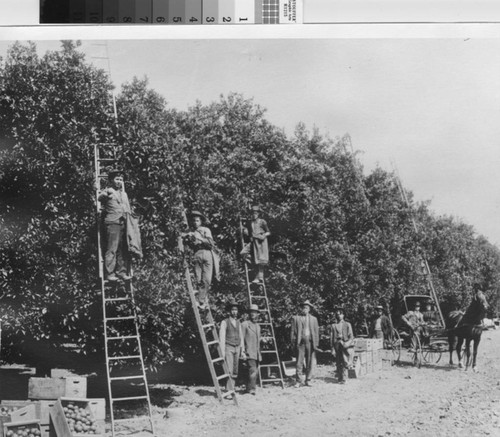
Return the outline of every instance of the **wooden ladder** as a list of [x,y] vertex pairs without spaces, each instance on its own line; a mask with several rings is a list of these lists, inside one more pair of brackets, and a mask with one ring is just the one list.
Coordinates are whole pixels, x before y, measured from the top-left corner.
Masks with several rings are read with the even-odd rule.
[[[155,435],[150,397],[141,344],[132,280],[110,282],[105,279],[104,270],[104,261],[101,248],[101,206],[97,196],[102,188],[101,183],[108,175],[102,168],[116,164],[116,146],[112,143],[99,143],[94,146],[96,189],[95,199],[98,228],[98,245],[99,275],[102,297],[102,304],[104,328],[105,353],[112,435],[119,435],[137,433],[136,422],[147,422],[143,430]],[[127,274],[132,277],[132,271],[129,265]],[[129,417],[117,417],[124,415]]]
[[[248,295],[249,305],[256,304],[259,308],[259,319],[258,323],[261,328],[261,345],[262,362],[259,366],[259,379],[261,388],[264,383],[280,383],[283,389],[285,387],[282,368],[276,341],[268,297],[265,284],[265,279],[258,283],[250,282],[248,263],[244,262],[244,268]],[[240,216],[240,232],[242,247],[245,244],[244,239],[242,218]]]
[[[238,403],[234,384],[230,377],[229,370],[226,361],[222,356],[222,352],[216,325],[211,312],[209,304],[206,305],[206,309],[200,309],[196,300],[189,265],[184,254],[183,265],[187,287],[201,339],[207,362],[216,392],[217,397],[221,403],[225,400],[232,400],[237,407]],[[223,391],[221,387],[221,383],[228,379],[228,391]],[[178,242],[181,253],[185,254],[183,242],[180,236]]]

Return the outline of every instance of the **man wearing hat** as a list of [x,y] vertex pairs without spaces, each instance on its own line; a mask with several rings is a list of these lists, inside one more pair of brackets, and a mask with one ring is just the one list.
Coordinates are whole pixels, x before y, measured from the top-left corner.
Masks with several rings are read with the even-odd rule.
[[246,390],[249,394],[256,395],[256,385],[258,373],[258,364],[262,359],[260,349],[261,329],[258,323],[259,313],[259,307],[255,304],[251,304],[248,310],[250,316],[250,320],[247,320],[242,323],[243,342],[242,357],[247,360],[248,368],[248,378]]
[[383,339],[384,343],[392,338],[392,325],[390,319],[385,315],[383,310],[383,306],[379,305],[375,307],[377,313],[372,322],[370,326],[370,338]]
[[291,341],[292,345],[296,351],[297,359],[296,375],[297,377],[297,387],[304,384],[303,368],[305,360],[305,385],[310,386],[314,371],[315,363],[315,352],[319,344],[319,328],[317,318],[310,314],[310,312],[313,306],[308,299],[301,305],[301,314],[293,316],[291,327]]
[[331,325],[330,334],[330,344],[332,352],[336,359],[336,370],[339,383],[345,383],[347,378],[347,370],[351,364],[351,360],[354,344],[354,337],[352,327],[350,323],[344,320],[344,311],[342,307],[339,306],[334,309],[336,319],[336,323]]
[[255,204],[252,208],[252,220],[244,230],[245,236],[250,236],[250,243],[246,244],[240,254],[244,258],[246,262],[250,262],[252,252],[254,260],[258,270],[256,276],[252,282],[263,282],[264,276],[264,268],[269,262],[269,251],[267,237],[271,236],[269,229],[265,220],[260,217],[262,212],[261,207]]
[[233,299],[227,304],[228,318],[222,321],[220,327],[219,340],[222,354],[222,358],[225,358],[230,376],[226,384],[226,388],[229,390],[235,387],[235,381],[238,375],[238,371],[240,354],[244,347],[242,327],[238,317],[239,308],[237,302]]
[[197,297],[199,306],[205,309],[206,305],[207,294],[210,288],[214,276],[219,281],[219,257],[215,250],[215,244],[210,229],[201,225],[207,222],[206,217],[198,211],[191,211],[190,216],[193,227],[193,231],[184,234],[184,239],[188,245],[192,247],[195,253],[193,259],[198,296]]
[[[412,330],[410,331],[420,337],[421,343],[425,342],[426,338],[428,338],[428,332],[426,324],[424,320],[423,315],[420,311],[420,300],[415,302],[414,310],[410,310],[404,315],[402,317],[403,322]],[[417,346],[414,341],[412,336],[412,348],[416,349]]]
[[424,322],[431,326],[439,326],[440,324],[440,319],[439,315],[436,311],[432,309],[433,307],[433,301],[429,299],[426,303],[426,308],[424,312],[423,311],[423,316]]
[[97,199],[102,203],[104,223],[106,232],[106,249],[104,257],[104,267],[107,281],[115,281],[119,279],[128,280],[132,278],[127,275],[126,250],[126,215],[131,212],[128,196],[124,190],[123,174],[120,170],[116,169],[108,171],[109,187],[101,191]]

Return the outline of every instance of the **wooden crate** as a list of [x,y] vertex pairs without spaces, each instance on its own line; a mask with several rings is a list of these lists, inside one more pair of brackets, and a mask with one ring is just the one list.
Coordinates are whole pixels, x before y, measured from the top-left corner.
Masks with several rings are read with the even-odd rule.
[[[8,412],[4,415],[0,415],[0,437],[4,437],[3,430],[3,424],[6,423],[15,422],[19,421],[23,418],[30,420],[34,420],[38,418],[37,414],[38,412],[38,406],[36,402],[29,401],[15,400],[5,400],[0,402],[0,407],[6,408]],[[27,407],[30,410],[26,410]]]
[[105,421],[106,417],[106,400],[103,398],[97,398],[95,399],[86,399],[88,400],[90,409],[91,409],[95,419],[98,421]]
[[366,363],[368,359],[366,351],[361,352],[357,352],[355,353],[355,357],[358,357],[359,360],[362,365]]
[[383,340],[381,339],[356,338],[355,338],[354,343],[354,350],[355,352],[372,351],[382,349],[383,345]]
[[12,422],[3,424],[3,432],[5,437],[7,435],[9,431],[14,431],[12,432],[16,433],[23,430],[30,429],[36,429],[41,432],[40,424],[38,420],[27,420],[29,421]]
[[379,362],[374,362],[373,365],[373,370],[374,372],[378,372],[382,371],[382,360],[377,361]]
[[10,415],[12,422],[18,422],[29,421],[38,419],[37,414],[37,409],[34,403],[13,411]]
[[385,360],[384,358],[381,362],[382,366],[382,370],[387,370],[391,369],[392,365],[392,361],[390,360]]
[[54,400],[60,397],[86,398],[87,390],[87,379],[84,377],[77,377],[70,376],[62,378],[30,378],[28,388],[28,397],[31,399]]
[[366,365],[366,370],[367,374],[373,373],[373,363],[369,361],[368,361]]
[[40,412],[38,418],[39,419],[42,426],[49,425],[50,421],[50,412],[51,408],[55,405],[56,401],[57,400],[40,400],[38,401],[40,406],[39,410]]
[[69,370],[67,369],[59,369],[55,368],[57,369],[51,369],[51,375],[49,375],[53,378],[61,378],[71,376],[79,376],[77,375],[76,375]]
[[393,358],[393,351],[388,349],[381,349],[380,351],[379,349],[379,354],[382,360],[392,360]]
[[87,412],[89,419],[95,420],[88,400],[77,398],[61,398],[56,401],[56,403],[50,411],[50,415],[54,428],[57,437],[87,437],[90,435],[104,437],[104,431],[102,427],[101,428],[97,422],[97,428],[96,433],[89,434],[81,432],[73,431],[71,430],[70,423],[65,414],[64,408],[71,404],[83,409]]

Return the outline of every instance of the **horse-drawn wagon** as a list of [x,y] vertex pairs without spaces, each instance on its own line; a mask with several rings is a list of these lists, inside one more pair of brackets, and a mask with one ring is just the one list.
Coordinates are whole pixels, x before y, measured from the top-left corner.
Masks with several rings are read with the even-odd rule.
[[[390,342],[389,347],[393,349],[393,354],[398,362],[403,354],[407,355],[415,366],[419,367],[424,363],[435,364],[439,362],[443,352],[448,351],[448,335],[445,327],[443,318],[438,303],[433,300],[431,296],[425,295],[409,295],[403,297],[403,307],[405,311],[401,322],[398,327],[393,329],[392,339]],[[415,311],[418,304],[426,304],[432,307],[423,313],[419,311]]]

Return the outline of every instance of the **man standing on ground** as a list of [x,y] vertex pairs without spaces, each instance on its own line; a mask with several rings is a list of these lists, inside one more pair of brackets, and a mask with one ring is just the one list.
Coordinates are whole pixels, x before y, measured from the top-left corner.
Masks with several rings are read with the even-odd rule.
[[297,359],[296,375],[297,379],[296,388],[304,384],[303,368],[305,360],[305,385],[309,387],[314,373],[315,361],[315,351],[318,347],[319,341],[319,328],[317,319],[310,312],[313,306],[307,299],[302,305],[301,315],[293,316],[291,328],[291,341],[292,345],[296,351]]
[[254,304],[250,305],[248,312],[250,316],[250,320],[247,320],[242,323],[242,330],[244,342],[243,346],[242,357],[247,360],[248,368],[248,379],[246,391],[252,395],[256,395],[256,385],[258,373],[258,364],[261,360],[260,344],[261,334],[260,325],[258,324],[259,310],[258,306]]
[[109,187],[101,191],[98,198],[103,207],[104,221],[106,232],[106,249],[104,257],[104,262],[105,276],[108,281],[127,280],[132,278],[127,274],[128,266],[128,259],[126,235],[126,215],[131,212],[128,196],[124,190],[124,186],[123,173],[119,170],[115,169],[108,172]]
[[238,371],[240,354],[244,347],[243,340],[243,336],[241,324],[238,318],[238,313],[239,309],[236,301],[231,300],[227,307],[229,313],[229,317],[221,322],[219,338],[222,354],[222,358],[224,358],[228,367],[229,377],[226,384],[227,390],[234,389],[236,379],[238,375]]
[[350,323],[344,320],[344,313],[343,308],[337,307],[334,309],[337,322],[331,325],[330,342],[332,353],[336,359],[336,364],[338,381],[343,384],[346,382],[348,369],[351,364],[351,357],[354,345],[354,337],[352,327]]
[[392,338],[392,325],[390,319],[384,314],[382,305],[378,305],[376,308],[377,314],[371,324],[370,329],[370,338],[383,339],[384,345]]

